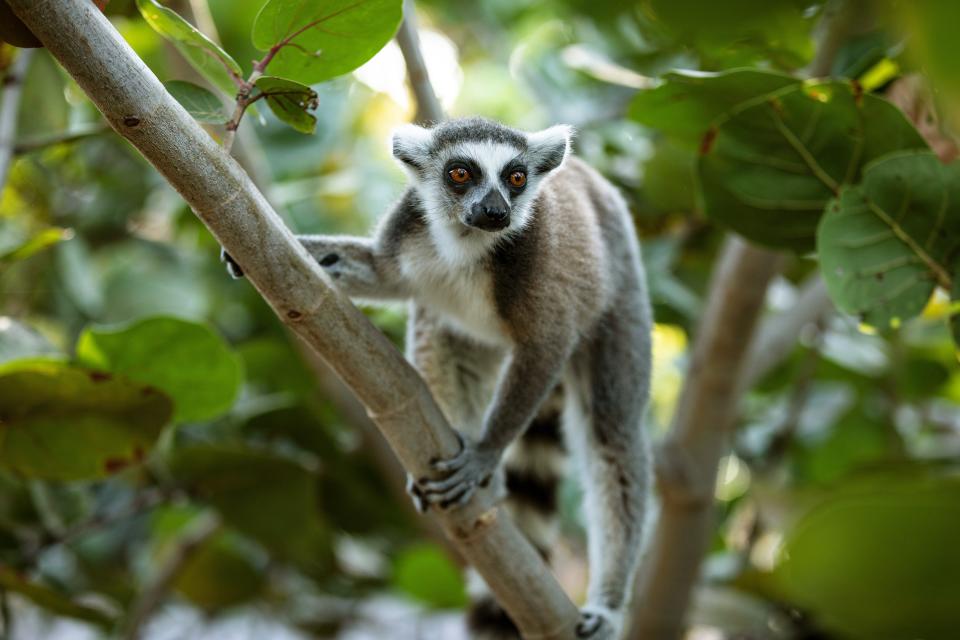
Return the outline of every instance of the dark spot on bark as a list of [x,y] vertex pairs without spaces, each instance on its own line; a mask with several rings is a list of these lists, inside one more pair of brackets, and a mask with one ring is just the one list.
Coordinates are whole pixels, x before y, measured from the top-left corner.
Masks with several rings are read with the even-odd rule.
[[320,265],[325,267],[330,266],[337,263],[340,259],[339,255],[335,253],[329,253],[321,258],[319,262]]
[[145,452],[141,446],[137,445],[134,449],[133,454],[134,458],[137,462],[141,462],[145,456]]
[[107,381],[112,379],[112,375],[110,373],[97,371],[91,371],[88,375],[91,380],[98,383]]
[[288,318],[294,320],[298,319],[302,317],[302,313],[296,310],[291,310],[286,313]]
[[137,127],[140,123],[140,119],[135,116],[126,116],[123,120],[123,124],[128,127],[132,128]]
[[157,394],[157,388],[150,386],[145,386],[141,391],[141,396],[151,396]]

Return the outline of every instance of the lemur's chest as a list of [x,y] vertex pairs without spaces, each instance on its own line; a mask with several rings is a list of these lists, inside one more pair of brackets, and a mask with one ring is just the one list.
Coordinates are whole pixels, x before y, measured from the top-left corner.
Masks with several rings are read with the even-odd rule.
[[450,322],[451,327],[481,342],[496,345],[503,345],[509,342],[502,319],[498,315],[494,304],[492,274],[481,265],[451,267],[432,252],[411,252],[401,257],[400,266],[416,301],[440,314]]

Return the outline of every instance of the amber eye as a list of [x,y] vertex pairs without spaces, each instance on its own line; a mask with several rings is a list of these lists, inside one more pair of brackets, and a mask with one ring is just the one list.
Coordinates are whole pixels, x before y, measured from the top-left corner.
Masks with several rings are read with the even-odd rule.
[[456,167],[447,172],[453,182],[457,184],[463,184],[469,181],[471,177],[470,172],[466,169],[462,167]]
[[526,182],[526,174],[521,171],[516,171],[510,174],[509,179],[510,184],[514,187],[519,188],[524,186]]

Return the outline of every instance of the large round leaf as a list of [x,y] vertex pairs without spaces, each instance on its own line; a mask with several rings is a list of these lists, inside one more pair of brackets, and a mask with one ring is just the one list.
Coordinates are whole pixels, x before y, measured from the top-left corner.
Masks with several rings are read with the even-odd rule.
[[242,372],[239,360],[224,341],[207,326],[171,317],[156,317],[142,320],[122,328],[87,328],[77,342],[77,358],[82,364],[124,375],[131,379],[158,387],[174,399],[176,408],[175,421],[201,420],[220,415],[233,404],[242,381]]
[[268,0],[254,21],[252,36],[255,46],[264,51],[280,46],[279,51],[267,68],[271,75],[283,77],[307,84],[319,82],[352,71],[374,56],[390,39],[398,28],[402,13],[402,0],[328,0],[321,2],[306,0]]
[[892,321],[909,319],[922,311],[938,283],[949,289],[951,279],[949,269],[950,260],[960,244],[960,165],[943,165],[932,152],[894,154],[880,159],[865,168],[862,185],[847,188],[829,205],[818,230],[817,244],[824,278],[831,296],[841,309],[875,326],[886,326]]
[[631,118],[664,134],[689,143],[699,143],[714,121],[740,104],[800,82],[797,78],[789,75],[751,69],[740,69],[717,73],[685,71],[665,74],[660,85],[655,88],[638,92],[631,103],[629,113]]
[[151,447],[172,413],[172,403],[167,396],[155,388],[97,371],[87,371],[58,361],[14,361],[0,367],[0,465],[28,477],[64,481],[100,478],[140,461]]
[[897,108],[886,101],[871,95],[864,95],[853,85],[843,82],[795,84],[758,99],[740,105],[718,123],[718,128],[707,133],[699,164],[699,176],[704,209],[707,215],[758,243],[803,251],[813,248],[817,225],[826,204],[844,185],[858,182],[863,165],[890,152],[906,149],[926,149],[926,143]]
[[782,598],[812,615],[818,625],[844,638],[949,640],[957,636],[957,604],[960,600],[960,552],[956,546],[960,535],[960,475],[894,473],[850,480],[832,492],[826,500],[802,518],[787,536],[774,575]]

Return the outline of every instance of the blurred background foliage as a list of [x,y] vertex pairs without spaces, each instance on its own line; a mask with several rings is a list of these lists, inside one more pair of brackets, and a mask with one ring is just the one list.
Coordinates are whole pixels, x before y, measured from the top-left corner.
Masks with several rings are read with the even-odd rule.
[[[30,61],[16,127],[16,153],[0,201],[0,610],[6,637],[98,637],[136,617],[170,560],[188,549],[150,632],[160,637],[285,637],[455,637],[457,626],[433,612],[461,608],[466,598],[457,560],[409,509],[400,489],[401,479],[340,397],[248,283],[227,278],[214,240],[171,189],[129,145],[108,130],[90,102],[42,49]],[[957,637],[960,604],[960,370],[948,327],[949,295],[938,289],[920,316],[885,329],[836,312],[804,328],[790,356],[745,395],[732,452],[720,467],[715,538],[691,614],[691,638],[947,639]],[[654,395],[649,429],[661,436],[670,424],[711,267],[725,230],[701,215],[695,179],[698,113],[668,101],[651,129],[646,94],[671,69],[719,71],[742,67],[796,74],[809,64],[823,4],[814,0],[643,0],[489,0],[467,3],[418,1],[424,56],[441,103],[453,115],[481,114],[529,130],[564,121],[578,128],[576,151],[618,185],[630,203],[642,239],[656,314]],[[301,233],[365,233],[400,192],[404,178],[387,153],[388,131],[414,116],[399,48],[392,42],[356,72],[317,85],[316,134],[306,136],[283,125],[266,108],[247,116],[239,142],[241,159],[292,229]],[[903,78],[927,77],[930,87],[897,102],[943,159],[956,154],[950,131],[960,124],[958,4],[947,0],[916,3],[889,0],[873,3],[880,22],[849,39],[837,53],[832,71],[881,96]],[[215,37],[247,73],[257,53],[249,35],[263,0],[179,0],[165,3]],[[112,0],[107,15],[160,79],[202,82],[177,51],[143,21],[133,0]],[[564,539],[556,567],[562,583],[579,599],[586,585],[577,487],[564,489]],[[817,262],[801,254],[769,290],[768,308],[788,311]],[[405,309],[368,310],[375,322],[401,346]],[[236,620],[262,625],[229,636]],[[0,66],[9,68],[15,50],[3,45]]]

